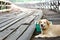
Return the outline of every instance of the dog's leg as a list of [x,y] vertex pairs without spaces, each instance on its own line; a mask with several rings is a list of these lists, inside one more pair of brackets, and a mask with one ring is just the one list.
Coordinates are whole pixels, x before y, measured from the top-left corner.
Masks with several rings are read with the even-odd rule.
[[35,36],[35,38],[41,37],[42,35],[43,34],[38,34],[40,35]]
[[36,36],[34,37],[36,38],[41,37],[43,37],[41,38],[46,37],[46,35],[40,34]]
[[45,32],[41,31],[41,34],[40,34],[34,37],[36,38],[41,37],[45,37],[44,33]]

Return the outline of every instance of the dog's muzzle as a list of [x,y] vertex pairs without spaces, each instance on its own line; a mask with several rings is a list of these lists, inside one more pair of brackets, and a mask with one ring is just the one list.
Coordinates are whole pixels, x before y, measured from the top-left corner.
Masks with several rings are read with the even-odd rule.
[[41,27],[44,28],[44,26],[45,25],[41,24]]
[[45,29],[44,27],[45,27],[42,23],[41,26],[42,30],[46,30]]

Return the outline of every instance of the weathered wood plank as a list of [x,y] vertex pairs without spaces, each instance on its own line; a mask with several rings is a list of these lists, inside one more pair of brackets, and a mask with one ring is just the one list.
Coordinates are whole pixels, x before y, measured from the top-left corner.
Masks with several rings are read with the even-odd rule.
[[6,38],[5,40],[15,40],[19,37],[17,36],[21,36],[24,32],[26,30],[27,30],[28,25],[21,25],[18,29]]
[[1,24],[7,21],[13,19],[11,18],[3,18],[1,19],[0,20],[0,24]]
[[18,18],[14,18],[12,19],[7,21],[1,24],[0,23],[0,28],[1,28],[12,22]]
[[25,31],[23,35],[16,39],[19,40],[30,40],[31,37],[35,29],[35,25],[33,24],[34,25],[30,25],[28,29]]
[[[29,18],[28,17],[20,21],[14,23],[16,24],[12,25],[8,28],[1,32],[0,33],[0,40],[5,39],[7,37],[16,30],[17,30],[18,26],[19,28],[21,24],[25,21],[27,21],[25,20]],[[14,30],[11,30],[12,29]]]
[[[0,40],[4,39],[5,38],[15,31],[19,26],[20,28],[20,26],[24,20],[22,20],[18,22],[8,28],[1,32],[0,33]],[[26,20],[26,19],[25,18],[25,20]]]
[[23,23],[24,25],[29,24],[34,20],[35,16],[31,16],[24,22]]
[[[7,25],[1,28],[0,27],[0,31],[2,31],[8,27],[12,25],[18,21],[24,18],[29,16],[30,15],[32,14],[25,14],[20,16],[19,17],[21,18],[19,18]],[[22,16],[23,17],[21,17],[21,16]]]

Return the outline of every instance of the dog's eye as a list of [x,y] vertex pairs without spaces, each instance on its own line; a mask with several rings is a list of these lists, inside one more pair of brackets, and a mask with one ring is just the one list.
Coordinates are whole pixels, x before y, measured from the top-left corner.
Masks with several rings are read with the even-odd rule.
[[41,21],[40,23],[42,23]]
[[45,23],[45,22],[44,21],[44,23]]

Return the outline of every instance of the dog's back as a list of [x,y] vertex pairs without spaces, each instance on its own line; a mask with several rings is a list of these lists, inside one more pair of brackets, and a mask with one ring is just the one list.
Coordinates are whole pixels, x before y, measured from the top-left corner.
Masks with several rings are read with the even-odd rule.
[[52,33],[57,36],[60,36],[60,25],[52,25],[51,30]]

